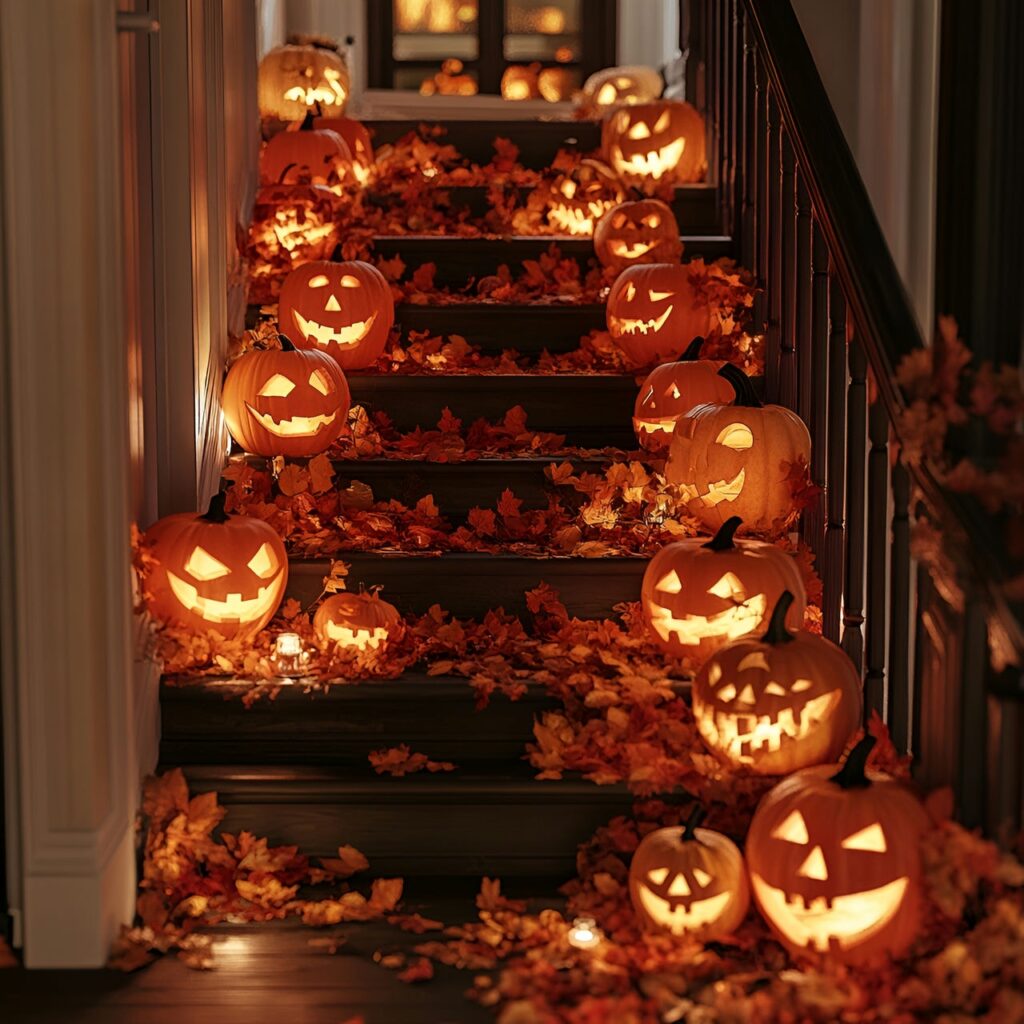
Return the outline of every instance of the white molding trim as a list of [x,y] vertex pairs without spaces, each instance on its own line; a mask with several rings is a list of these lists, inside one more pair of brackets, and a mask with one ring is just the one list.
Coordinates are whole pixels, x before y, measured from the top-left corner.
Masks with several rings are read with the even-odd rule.
[[29,966],[99,966],[120,923],[131,918],[134,903],[133,828],[139,781],[133,732],[133,666],[128,534],[129,485],[127,349],[123,324],[118,59],[114,0],[34,0],[30,3],[0,4],[0,101],[2,105],[3,227],[6,363],[3,367],[3,496],[11,530],[0,613],[4,656],[5,727],[14,755],[19,812],[10,841],[18,846],[25,959]]

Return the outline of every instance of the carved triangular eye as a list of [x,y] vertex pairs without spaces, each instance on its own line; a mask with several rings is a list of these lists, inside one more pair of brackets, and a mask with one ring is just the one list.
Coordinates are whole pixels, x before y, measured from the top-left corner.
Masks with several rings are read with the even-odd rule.
[[668,126],[670,118],[670,110],[665,110],[654,125],[653,133],[657,134],[665,131]]
[[760,669],[766,671],[770,670],[767,661],[763,652],[759,651],[755,651],[745,656],[738,665],[737,671],[744,671],[748,669]]
[[716,443],[722,444],[734,450],[747,450],[753,446],[753,437],[750,428],[742,423],[733,423],[725,427],[716,438]]
[[791,685],[791,692],[796,693],[804,692],[812,687],[813,685],[812,681],[807,679],[798,679]]
[[341,279],[341,286],[344,288],[358,288],[362,286],[361,283],[357,277],[350,275],[344,275]]
[[668,291],[658,291],[653,289],[649,291],[649,297],[651,301],[658,302],[673,297],[674,292]]
[[660,887],[665,881],[669,873],[669,869],[665,866],[660,868],[652,869],[648,874],[648,880],[653,884]]
[[728,683],[719,690],[717,695],[718,699],[726,703],[730,703],[735,699],[737,692],[735,685],[732,683]]
[[295,384],[288,378],[281,374],[274,374],[264,385],[259,393],[260,397],[286,397],[294,390]]
[[841,842],[841,846],[845,849],[884,853],[887,849],[884,833],[879,823],[874,823],[849,836]]
[[625,224],[627,220],[626,214],[620,210],[612,217],[612,226],[616,229],[621,229]]
[[184,568],[194,579],[205,582],[222,577],[230,572],[229,568],[200,546],[195,546]]
[[673,383],[670,388],[671,397],[676,400],[678,400],[681,398],[681,394],[680,390],[677,385]]
[[277,570],[277,558],[269,543],[264,543],[248,563],[249,569],[256,575],[264,579],[270,577]]
[[766,685],[764,693],[776,696],[787,696],[787,690],[778,683],[774,681],[771,681]]
[[660,214],[653,213],[643,217],[643,223],[652,229],[658,228],[661,222]]
[[731,599],[741,601],[745,600],[746,593],[742,583],[734,573],[727,572],[706,592],[723,599]]
[[720,665],[716,661],[709,664],[708,673],[708,680],[711,686],[715,686],[720,680],[723,673]]
[[636,293],[636,289],[632,282],[628,282],[625,295],[627,302],[631,302],[634,300]]
[[328,395],[333,389],[332,383],[327,373],[321,369],[315,369],[310,375],[308,382],[312,387],[323,395]]
[[682,588],[681,580],[676,570],[672,569],[662,577],[659,581],[656,589],[672,594],[677,594],[681,592]]
[[642,404],[646,405],[649,404],[653,404],[654,392],[654,387],[655,386],[651,385],[642,400]]
[[693,876],[700,885],[705,888],[712,882],[712,876],[699,867],[695,867],[693,870]]
[[616,90],[613,84],[609,82],[604,84],[598,92],[596,98],[597,104],[610,104],[616,99]]
[[311,288],[322,288],[328,284],[328,276],[321,274],[314,276],[307,285]]
[[800,845],[806,845],[809,841],[809,834],[803,817],[798,810],[794,810],[787,817],[772,833],[772,837]]

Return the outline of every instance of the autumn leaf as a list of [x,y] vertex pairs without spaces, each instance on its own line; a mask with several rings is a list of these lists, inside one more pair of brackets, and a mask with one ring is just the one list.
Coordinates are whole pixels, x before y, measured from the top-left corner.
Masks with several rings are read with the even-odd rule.
[[294,463],[288,463],[277,477],[277,484],[282,494],[291,497],[306,491],[310,483],[310,474],[304,469]]
[[377,774],[388,774],[394,777],[399,777],[425,770],[430,772],[453,771],[456,766],[449,762],[441,762],[428,759],[426,755],[412,752],[407,745],[402,744],[397,747],[378,750],[370,753],[367,757]]
[[321,453],[310,460],[307,468],[309,473],[311,490],[316,494],[324,493],[331,488],[335,473],[333,465],[325,453]]
[[432,979],[434,975],[434,970],[432,962],[425,957],[420,957],[413,961],[403,970],[398,974],[398,978],[402,981],[408,983],[415,983]]
[[514,494],[510,489],[506,488],[503,491],[497,504],[497,512],[504,519],[513,519],[519,517],[522,504],[520,499],[516,498]]
[[346,878],[358,872],[368,870],[369,862],[365,855],[351,845],[345,845],[338,848],[338,858],[321,858],[321,865],[327,871],[340,878]]

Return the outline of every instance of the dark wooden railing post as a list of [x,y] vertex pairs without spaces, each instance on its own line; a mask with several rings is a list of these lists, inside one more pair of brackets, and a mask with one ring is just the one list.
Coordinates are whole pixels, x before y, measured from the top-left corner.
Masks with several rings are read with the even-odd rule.
[[889,593],[889,684],[888,721],[893,740],[899,750],[911,750],[913,741],[912,724],[916,716],[913,707],[917,691],[911,675],[911,622],[914,611],[912,607],[909,504],[910,500],[910,478],[905,466],[897,462],[892,468],[891,478],[892,496],[892,520]]
[[[807,393],[801,399],[812,441],[810,472],[812,482],[819,488],[818,498],[805,510],[802,519],[803,538],[816,553],[818,571],[822,571],[825,554],[825,497],[828,436],[830,324],[829,318],[830,263],[828,248],[816,219],[811,217],[811,284],[809,333],[807,343],[800,355],[801,389],[806,379]],[[802,190],[804,183],[801,175],[800,183]]]
[[827,434],[825,556],[821,569],[823,584],[823,634],[836,643],[840,638],[840,615],[845,569],[846,447],[846,406],[848,375],[846,304],[841,285],[834,276],[829,280],[829,337],[827,407]]
[[877,710],[885,719],[888,715],[889,703],[886,682],[886,649],[888,626],[889,516],[889,421],[887,412],[876,395],[868,412],[868,427],[870,446],[868,457],[867,524],[867,602],[865,610],[866,634],[865,711]]
[[767,240],[766,267],[767,315],[765,345],[765,392],[769,401],[778,401],[780,380],[780,333],[783,297],[782,284],[782,229],[783,211],[781,150],[783,133],[778,104],[775,95],[770,90],[768,100],[768,127],[766,171],[767,205]]
[[865,492],[867,429],[867,358],[859,338],[854,337],[848,346],[850,380],[848,388],[846,446],[847,465],[846,480],[847,508],[846,512],[847,538],[843,615],[842,647],[858,667],[863,670],[863,640],[865,568]]
[[745,9],[741,8],[742,12],[743,74],[743,111],[739,179],[742,195],[740,203],[740,262],[757,275],[756,249],[758,233],[756,195],[756,119],[761,90],[757,54],[751,36]]
[[780,299],[778,308],[779,358],[779,373],[778,394],[780,403],[797,410],[797,297],[796,230],[797,207],[795,185],[795,156],[788,136],[784,129],[780,131],[781,168],[780,199],[781,227],[779,285]]

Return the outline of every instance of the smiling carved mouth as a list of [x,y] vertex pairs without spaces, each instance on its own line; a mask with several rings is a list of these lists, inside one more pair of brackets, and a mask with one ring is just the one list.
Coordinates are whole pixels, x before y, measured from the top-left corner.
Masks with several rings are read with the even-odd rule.
[[361,649],[370,648],[377,649],[388,639],[388,631],[385,627],[365,628],[353,628],[328,621],[325,626],[325,632],[327,637],[334,642],[343,646]]
[[848,948],[866,940],[890,922],[902,905],[909,879],[902,877],[875,889],[829,898],[817,897],[808,902],[798,894],[788,898],[783,889],[773,887],[756,873],[751,872],[751,881],[759,903],[768,918],[796,945],[815,948],[818,952],[826,952],[832,939],[842,948]]
[[613,335],[620,336],[626,336],[660,331],[675,307],[670,304],[660,317],[647,320],[622,317],[622,318],[609,314],[609,322]]
[[657,180],[666,172],[672,169],[679,163],[685,148],[686,140],[681,138],[653,152],[635,154],[627,160],[620,147],[615,147],[617,162],[622,170],[628,172]]
[[571,235],[584,236],[592,236],[594,222],[606,213],[615,204],[611,201],[590,201],[587,206],[589,213],[577,207],[554,206],[549,209],[547,218],[550,225]]
[[677,415],[672,417],[642,419],[635,417],[633,420],[635,432],[640,433],[651,434],[662,432],[669,434],[673,434],[679,418]]
[[640,886],[639,891],[641,904],[650,917],[660,925],[668,928],[673,934],[678,936],[686,932],[696,930],[719,918],[729,901],[731,894],[727,891],[703,900],[693,900],[688,907],[678,903],[673,907],[668,901],[656,895],[645,886]]
[[686,646],[694,646],[711,637],[725,637],[731,640],[747,635],[763,621],[766,609],[766,595],[760,594],[714,615],[705,617],[689,615],[681,618],[674,617],[669,609],[652,603],[650,610],[650,625],[666,643],[673,635],[677,642]]
[[250,413],[267,431],[276,436],[285,437],[312,436],[319,432],[321,428],[333,422],[336,417],[337,413],[324,414],[311,417],[294,417],[276,422],[269,414],[261,413],[248,403],[245,404]]
[[782,708],[776,717],[732,712],[714,708],[713,715],[707,714],[708,707],[698,699],[694,698],[694,712],[701,735],[709,747],[723,751],[734,761],[752,764],[758,751],[777,752],[786,743],[802,739],[810,734],[818,724],[829,717],[840,700],[840,690],[834,690],[806,702],[802,709]]
[[183,580],[168,570],[167,576],[172,592],[181,605],[207,621],[215,623],[234,621],[241,623],[254,622],[274,610],[280,598],[281,586],[280,572],[270,581],[258,589],[256,597],[245,599],[239,594],[229,594],[224,601],[200,596],[195,586]]
[[733,502],[741,495],[745,478],[745,469],[741,469],[739,473],[730,481],[720,480],[709,485],[708,491],[704,494],[700,494],[696,486],[687,484],[678,485],[683,501],[688,503],[699,499],[706,507],[713,507],[724,501]]
[[293,311],[297,326],[307,340],[311,340],[321,347],[327,348],[332,344],[342,347],[351,347],[360,343],[369,334],[377,315],[376,311],[367,319],[339,328],[335,328],[306,319],[297,311]]
[[613,240],[610,244],[611,251],[615,256],[628,259],[635,259],[646,254],[655,247],[655,243],[640,242],[630,245],[623,241],[619,240]]

